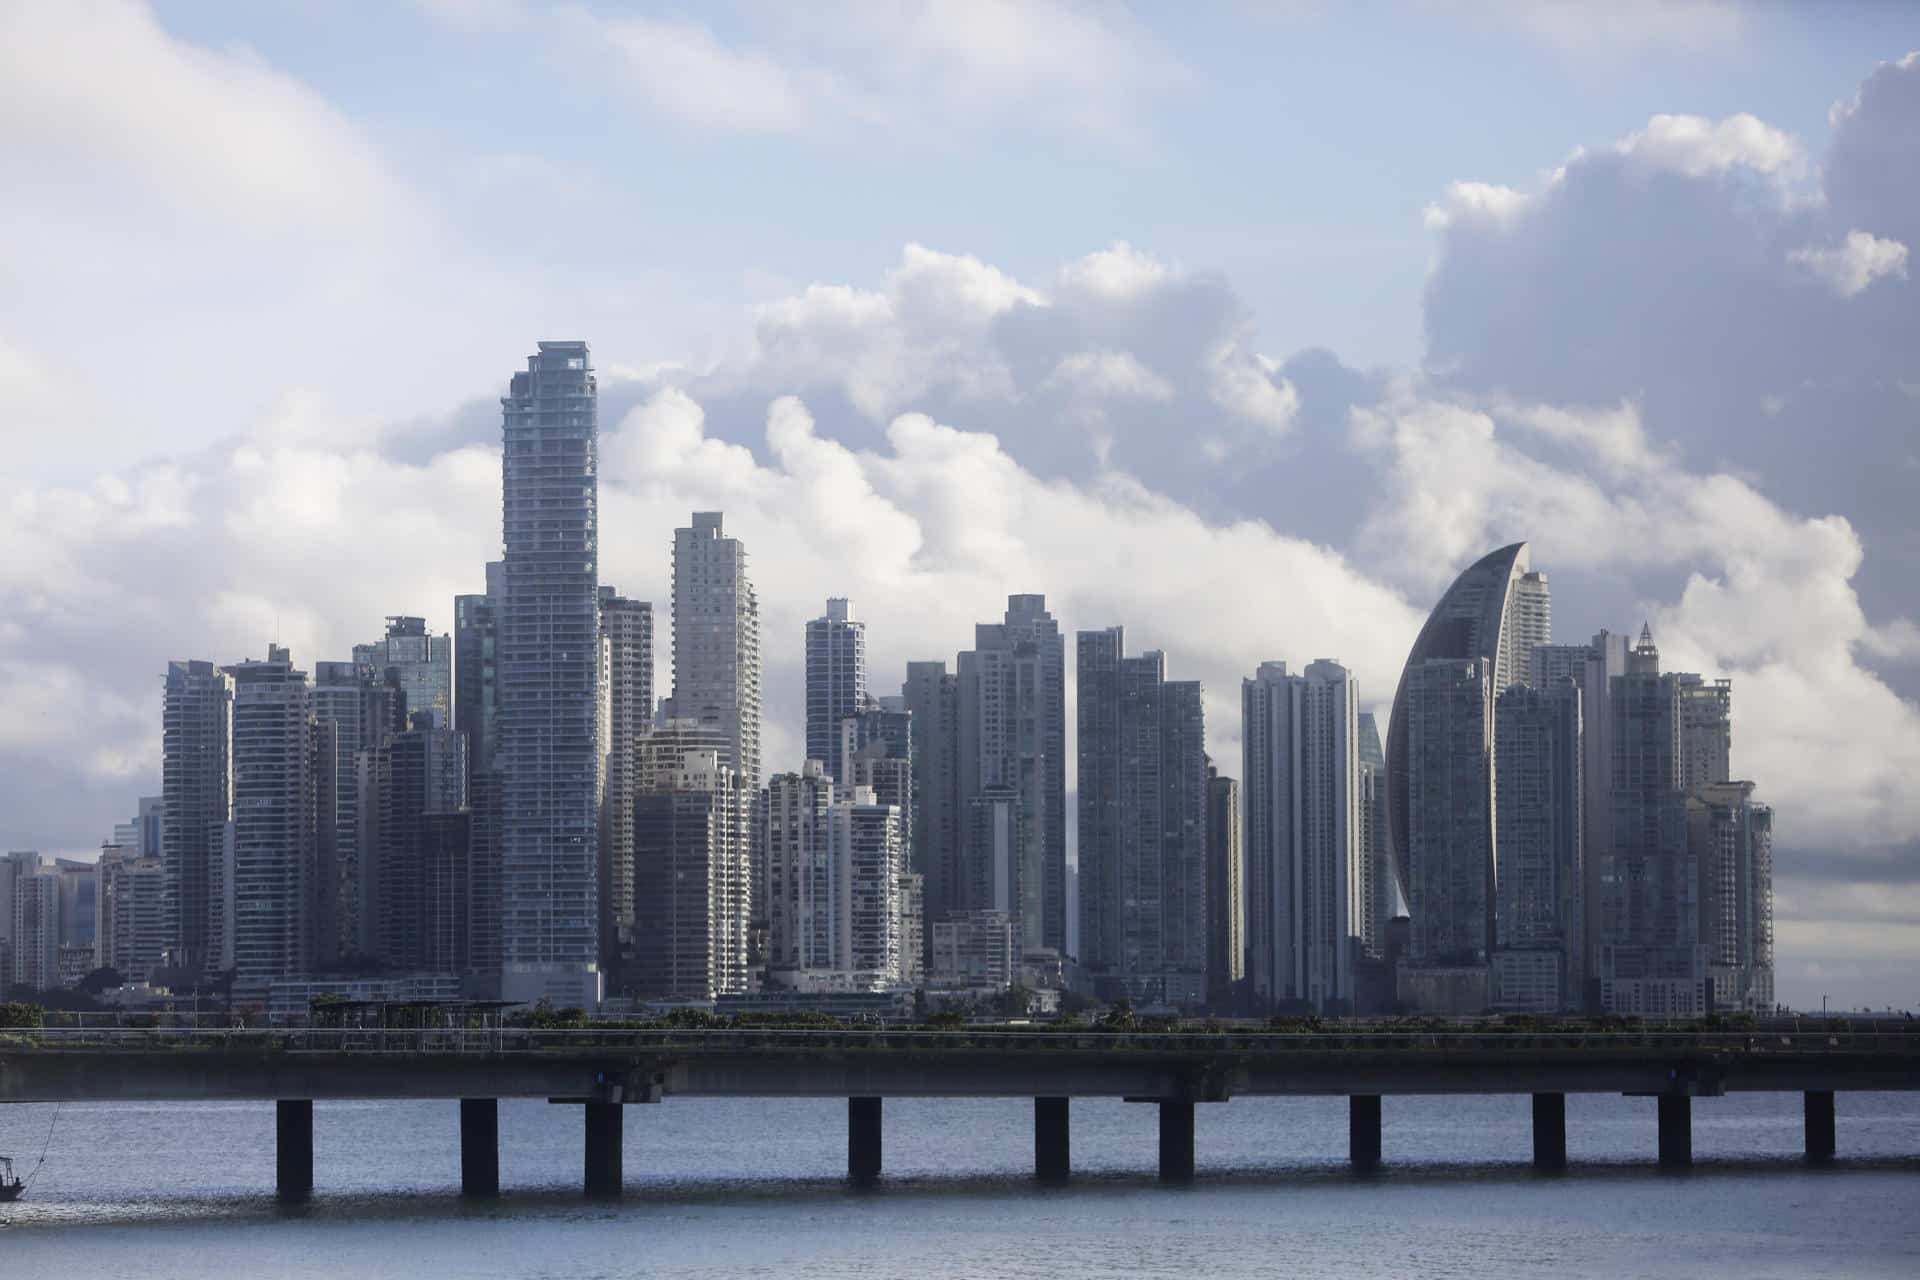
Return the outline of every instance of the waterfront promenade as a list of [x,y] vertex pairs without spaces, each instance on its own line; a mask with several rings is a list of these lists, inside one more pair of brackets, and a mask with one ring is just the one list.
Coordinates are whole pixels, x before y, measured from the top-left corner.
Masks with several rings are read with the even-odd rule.
[[1769,1027],[1748,1031],[1233,1030],[1130,1031],[973,1028],[955,1030],[409,1029],[244,1029],[136,1028],[36,1029],[0,1033],[0,1102],[276,1100],[279,1194],[301,1200],[311,1192],[314,1099],[460,1098],[463,1189],[476,1196],[498,1193],[497,1098],[538,1097],[583,1107],[583,1183],[590,1194],[617,1194],[621,1179],[620,1107],[686,1097],[847,1097],[848,1172],[858,1182],[882,1171],[882,1104],[889,1097],[1031,1097],[1034,1101],[1035,1174],[1048,1181],[1070,1176],[1070,1099],[1121,1098],[1158,1107],[1160,1174],[1171,1182],[1194,1176],[1194,1107],[1261,1095],[1335,1095],[1349,1097],[1349,1158],[1364,1171],[1381,1159],[1381,1097],[1399,1094],[1529,1094],[1533,1101],[1533,1161],[1544,1169],[1565,1166],[1567,1093],[1614,1093],[1658,1098],[1655,1150],[1665,1166],[1691,1163],[1691,1101],[1737,1091],[1799,1092],[1805,1097],[1806,1155],[1814,1162],[1833,1158],[1836,1093],[1920,1089],[1920,1034],[1893,1022],[1876,1029]]

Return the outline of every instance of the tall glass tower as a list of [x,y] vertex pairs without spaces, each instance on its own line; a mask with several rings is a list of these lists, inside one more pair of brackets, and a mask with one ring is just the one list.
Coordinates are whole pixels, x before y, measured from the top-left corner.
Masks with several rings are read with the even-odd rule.
[[497,621],[497,765],[501,773],[502,998],[516,1002],[549,998],[557,1005],[595,1006],[599,1000],[597,876],[599,765],[598,749],[597,392],[586,342],[542,342],[503,398],[504,590]]

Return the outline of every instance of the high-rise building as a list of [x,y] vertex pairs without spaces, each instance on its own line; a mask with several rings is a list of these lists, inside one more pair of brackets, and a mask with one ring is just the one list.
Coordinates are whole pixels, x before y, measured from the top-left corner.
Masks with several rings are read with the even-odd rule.
[[915,781],[913,716],[901,698],[875,699],[868,695],[857,712],[841,721],[839,732],[842,775],[831,775],[843,789],[859,786],[872,787],[879,802],[899,807],[902,843],[908,870],[920,875],[916,843],[917,802]]
[[374,749],[370,793],[360,800],[376,828],[371,899],[376,909],[376,955],[396,968],[467,974],[476,968],[471,954],[454,954],[451,938],[472,939],[471,898],[462,887],[445,884],[444,877],[468,871],[468,853],[450,846],[455,838],[471,835],[467,803],[468,757],[465,735],[441,725],[433,711],[416,712],[412,728]]
[[653,628],[651,603],[619,597],[611,586],[600,587],[603,784],[600,833],[601,931],[603,969],[614,966],[630,941],[634,918],[633,868],[634,864],[633,801],[637,792],[638,741],[652,726],[654,710],[652,645]]
[[1281,662],[1262,663],[1253,678],[1243,681],[1243,745],[1248,835],[1250,968],[1254,995],[1263,1001],[1325,1012],[1351,1012],[1354,1003],[1356,966],[1367,934],[1379,932],[1381,924],[1368,918],[1374,904],[1361,803],[1357,685],[1343,665],[1320,659],[1294,677]]
[[485,593],[455,596],[454,662],[455,684],[454,724],[468,742],[469,778],[468,783],[471,897],[469,950],[475,973],[473,988],[476,998],[498,998],[500,991],[501,955],[501,833],[503,789],[498,760],[498,617],[505,598],[504,562],[487,563]]
[[99,964],[119,971],[130,983],[143,983],[161,965],[168,942],[165,871],[160,859],[127,845],[106,845],[100,853],[96,932]]
[[431,711],[442,728],[452,724],[452,643],[449,634],[432,635],[422,617],[390,616],[383,639],[352,647],[353,662],[373,684],[397,687],[405,698],[405,707],[400,710],[403,728],[418,713]]
[[748,554],[741,540],[724,535],[722,512],[695,512],[689,526],[676,530],[673,549],[672,620],[673,716],[717,727],[727,738],[727,752],[721,762],[739,774],[741,785],[752,792],[760,787],[761,675],[760,620],[757,596],[748,572]]
[[317,870],[315,936],[316,962],[321,968],[352,956],[369,956],[377,949],[373,904],[368,896],[373,882],[375,850],[361,847],[357,758],[360,753],[381,746],[401,724],[395,722],[405,694],[399,685],[376,682],[371,671],[359,662],[316,662],[312,695],[315,738],[314,780],[316,821],[315,846]]
[[838,918],[834,866],[830,851],[830,814],[834,801],[835,783],[818,759],[808,759],[800,773],[777,774],[769,780],[765,835],[768,865],[769,977],[777,986],[796,987],[805,985],[812,971],[833,969]]
[[848,779],[842,756],[842,723],[862,710],[867,699],[865,624],[855,618],[852,603],[845,598],[828,598],[824,615],[807,622],[805,634],[805,729],[807,758],[822,761],[828,775],[844,785]]
[[1608,847],[1590,854],[1599,860],[1592,946],[1601,1009],[1608,1012],[1649,1016],[1699,1017],[1709,1010],[1708,947],[1702,933],[1702,881],[1698,855],[1706,851],[1689,845],[1687,795],[1682,786],[1686,765],[1682,731],[1683,678],[1659,670],[1659,653],[1645,627],[1622,675],[1611,678],[1609,695],[1611,839]]
[[[1401,887],[1411,904],[1408,855],[1410,844],[1409,786],[1408,683],[1416,669],[1433,659],[1485,660],[1489,718],[1492,696],[1516,681],[1525,683],[1531,671],[1531,648],[1517,648],[1523,635],[1527,644],[1547,643],[1550,617],[1545,577],[1532,573],[1528,545],[1522,541],[1490,553],[1461,573],[1436,605],[1412,647],[1395,694],[1386,747],[1387,816],[1390,848]],[[1421,929],[1416,913],[1414,930]]]
[[930,965],[927,972],[928,985],[936,988],[1004,991],[1012,985],[1017,974],[1011,921],[1004,912],[985,910],[977,911],[956,911],[930,925]]
[[1539,688],[1517,684],[1498,694],[1495,710],[1495,818],[1496,942],[1490,991],[1492,1008],[1513,1011],[1549,1012],[1580,1008],[1584,989],[1584,916],[1583,727],[1579,685],[1562,677]]
[[1689,844],[1704,878],[1703,911],[1713,1008],[1765,1013],[1774,1009],[1772,857],[1772,810],[1753,799],[1754,784],[1747,781],[1707,782],[1688,799]]
[[1680,699],[1680,786],[1690,794],[1710,785],[1731,780],[1731,680],[1723,678],[1708,682],[1697,674],[1679,673],[1675,675]]
[[316,829],[311,692],[305,672],[295,669],[286,648],[270,644],[266,660],[247,660],[223,669],[232,682],[231,749],[232,771],[231,878],[226,887],[226,936],[230,938],[236,990],[262,996],[273,981],[305,974],[316,960],[314,926],[318,895],[314,842]]
[[1103,997],[1187,1006],[1205,1003],[1208,966],[1207,783],[1201,689],[1198,682],[1167,682],[1162,652],[1126,655],[1123,627],[1077,633],[1077,671],[1080,934],[1080,961]]
[[1580,965],[1585,989],[1569,993],[1585,1008],[1598,1008],[1594,939],[1598,936],[1596,914],[1602,899],[1597,879],[1612,843],[1611,771],[1612,767],[1610,693],[1612,678],[1625,674],[1630,638],[1600,631],[1585,645],[1546,645],[1535,648],[1534,672],[1541,687],[1550,687],[1557,679],[1569,679],[1579,685],[1582,717],[1582,839],[1585,954]]
[[923,877],[925,914],[930,948],[933,928],[951,912],[963,908],[961,861],[963,814],[958,761],[958,681],[942,661],[909,662],[901,699],[909,716],[913,786],[911,855],[914,871]]
[[1387,952],[1386,928],[1395,915],[1396,890],[1387,830],[1385,764],[1384,751],[1374,715],[1364,711],[1356,717],[1360,793],[1359,810],[1364,867],[1361,953],[1370,961],[1385,961]]
[[1208,772],[1208,978],[1210,999],[1217,1005],[1233,985],[1245,979],[1245,930],[1246,908],[1244,859],[1242,852],[1240,786],[1234,778],[1222,776],[1209,761]]
[[0,874],[10,879],[7,939],[10,964],[9,984],[40,990],[60,988],[60,882],[55,870],[36,853],[7,855],[13,866]]
[[748,987],[752,796],[739,776],[722,762],[718,751],[688,751],[671,772],[635,796],[636,910],[632,957],[624,970],[628,989],[645,999],[710,1001],[719,995],[745,992]]
[[1526,570],[1513,579],[1506,620],[1500,635],[1500,665],[1505,671],[1504,682],[1496,690],[1496,696],[1512,684],[1543,684],[1541,675],[1533,670],[1532,657],[1538,647],[1550,644],[1552,639],[1550,590],[1546,573]]
[[1493,666],[1485,657],[1431,658],[1409,666],[1403,676],[1391,731],[1403,744],[1406,770],[1395,783],[1403,800],[1407,898],[1412,925],[1407,960],[1399,974],[1400,998],[1425,1013],[1479,1013],[1487,1007],[1487,968],[1494,943],[1495,881],[1493,806]]
[[[1019,901],[1011,907],[1021,959],[1043,951],[1066,955],[1065,670],[1063,637],[1042,595],[1011,595],[1002,623],[976,625],[975,649],[958,654],[956,688],[958,714],[956,816],[964,819],[980,796],[1011,791],[1020,802]],[[992,904],[968,900],[948,908],[983,908]],[[970,834],[959,834],[962,848],[979,844]]]
[[210,932],[221,891],[221,833],[230,813],[229,720],[232,691],[226,675],[209,661],[170,661],[164,678],[161,849],[167,887],[168,944],[174,965],[192,972],[214,966],[218,940]]
[[497,741],[493,758],[501,774],[502,996],[514,1002],[550,998],[556,1005],[594,1007],[601,995],[598,930],[599,675],[597,523],[597,389],[586,342],[542,342],[503,398],[503,595],[497,607]]
[[906,953],[905,921],[909,913],[902,902],[907,876],[899,807],[880,802],[871,788],[857,786],[836,797],[829,815],[829,854],[835,868],[838,893],[835,914],[841,925],[834,940],[834,967],[849,974],[855,990],[885,990],[901,986],[914,966]]

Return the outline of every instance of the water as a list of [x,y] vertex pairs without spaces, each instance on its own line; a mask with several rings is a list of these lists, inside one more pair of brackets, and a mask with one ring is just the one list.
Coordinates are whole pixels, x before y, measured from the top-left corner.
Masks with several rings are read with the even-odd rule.
[[[1920,1096],[1841,1094],[1837,1166],[1803,1169],[1799,1094],[1696,1100],[1694,1171],[1657,1172],[1653,1101],[1581,1094],[1568,1098],[1569,1173],[1537,1176],[1530,1169],[1530,1111],[1526,1097],[1386,1098],[1383,1173],[1363,1180],[1347,1172],[1344,1099],[1246,1099],[1197,1109],[1198,1184],[1173,1190],[1156,1185],[1156,1108],[1114,1101],[1073,1103],[1074,1184],[1045,1190],[1032,1184],[1032,1105],[1020,1101],[889,1101],[885,1107],[885,1182],[868,1192],[844,1184],[846,1113],[843,1101],[688,1099],[626,1109],[626,1199],[606,1206],[581,1199],[581,1108],[519,1100],[500,1104],[502,1201],[471,1205],[458,1197],[457,1103],[316,1103],[315,1202],[289,1211],[274,1205],[272,1104],[69,1104],[61,1109],[47,1162],[24,1201],[0,1208],[0,1276],[13,1277],[639,1277],[1176,1277],[1369,1276],[1913,1276],[1920,1266]],[[53,1107],[0,1106],[0,1152],[37,1159]]]

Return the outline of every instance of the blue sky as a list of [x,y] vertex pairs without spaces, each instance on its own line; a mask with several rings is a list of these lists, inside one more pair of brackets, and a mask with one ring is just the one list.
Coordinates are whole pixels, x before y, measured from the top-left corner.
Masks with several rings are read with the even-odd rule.
[[[869,277],[908,239],[980,257],[1024,277],[1116,239],[1146,246],[1193,269],[1225,271],[1248,300],[1268,349],[1329,346],[1354,365],[1418,363],[1420,290],[1432,248],[1419,214],[1447,182],[1464,177],[1523,186],[1577,145],[1600,146],[1643,124],[1652,107],[1716,118],[1748,110],[1820,147],[1838,87],[1920,39],[1920,19],[1899,4],[1770,5],[1701,20],[1675,34],[1580,31],[1575,15],[1544,31],[1515,6],[1250,4],[1108,7],[1099,11],[1152,65],[1112,90],[1113,138],[1027,116],[956,122],[938,136],[901,138],[880,127],[851,127],[792,137],[688,126],[623,96],[615,75],[487,14],[390,6],[341,23],[337,4],[159,4],[168,31],[213,48],[243,45],[312,86],[372,134],[393,165],[459,208],[459,230],[479,252],[552,268],[562,291],[597,279],[675,294],[644,336],[669,344],[705,343],[743,304],[790,284]],[[833,67],[780,6],[591,6],[610,20],[636,12],[705,26],[725,45],[803,51],[807,64]],[[534,156],[558,170],[559,184],[504,178]]]
[[1115,625],[1206,686],[1209,751],[1238,772],[1238,681],[1263,661],[1338,658],[1355,672],[1364,706],[1384,709],[1418,623],[1453,574],[1490,548],[1524,538],[1552,579],[1557,639],[1653,626],[1668,666],[1734,680],[1735,765],[1777,809],[1781,992],[1790,1001],[1920,1002],[1920,520],[1920,10],[1901,4],[1430,3],[1131,6],[1047,3],[630,6],[463,0],[376,5],[17,1],[0,7],[0,436],[0,847],[86,851],[159,786],[158,678],[169,658],[239,659],[278,639],[303,663],[343,657],[397,612],[444,625],[499,548],[498,393],[540,338],[588,338],[601,377],[601,577],[634,597],[663,599],[672,528],[715,508],[748,544],[764,604],[769,767],[798,764],[800,628],[830,594],[856,599],[881,689],[912,659],[951,657],[1012,592],[1044,591],[1066,630]]

